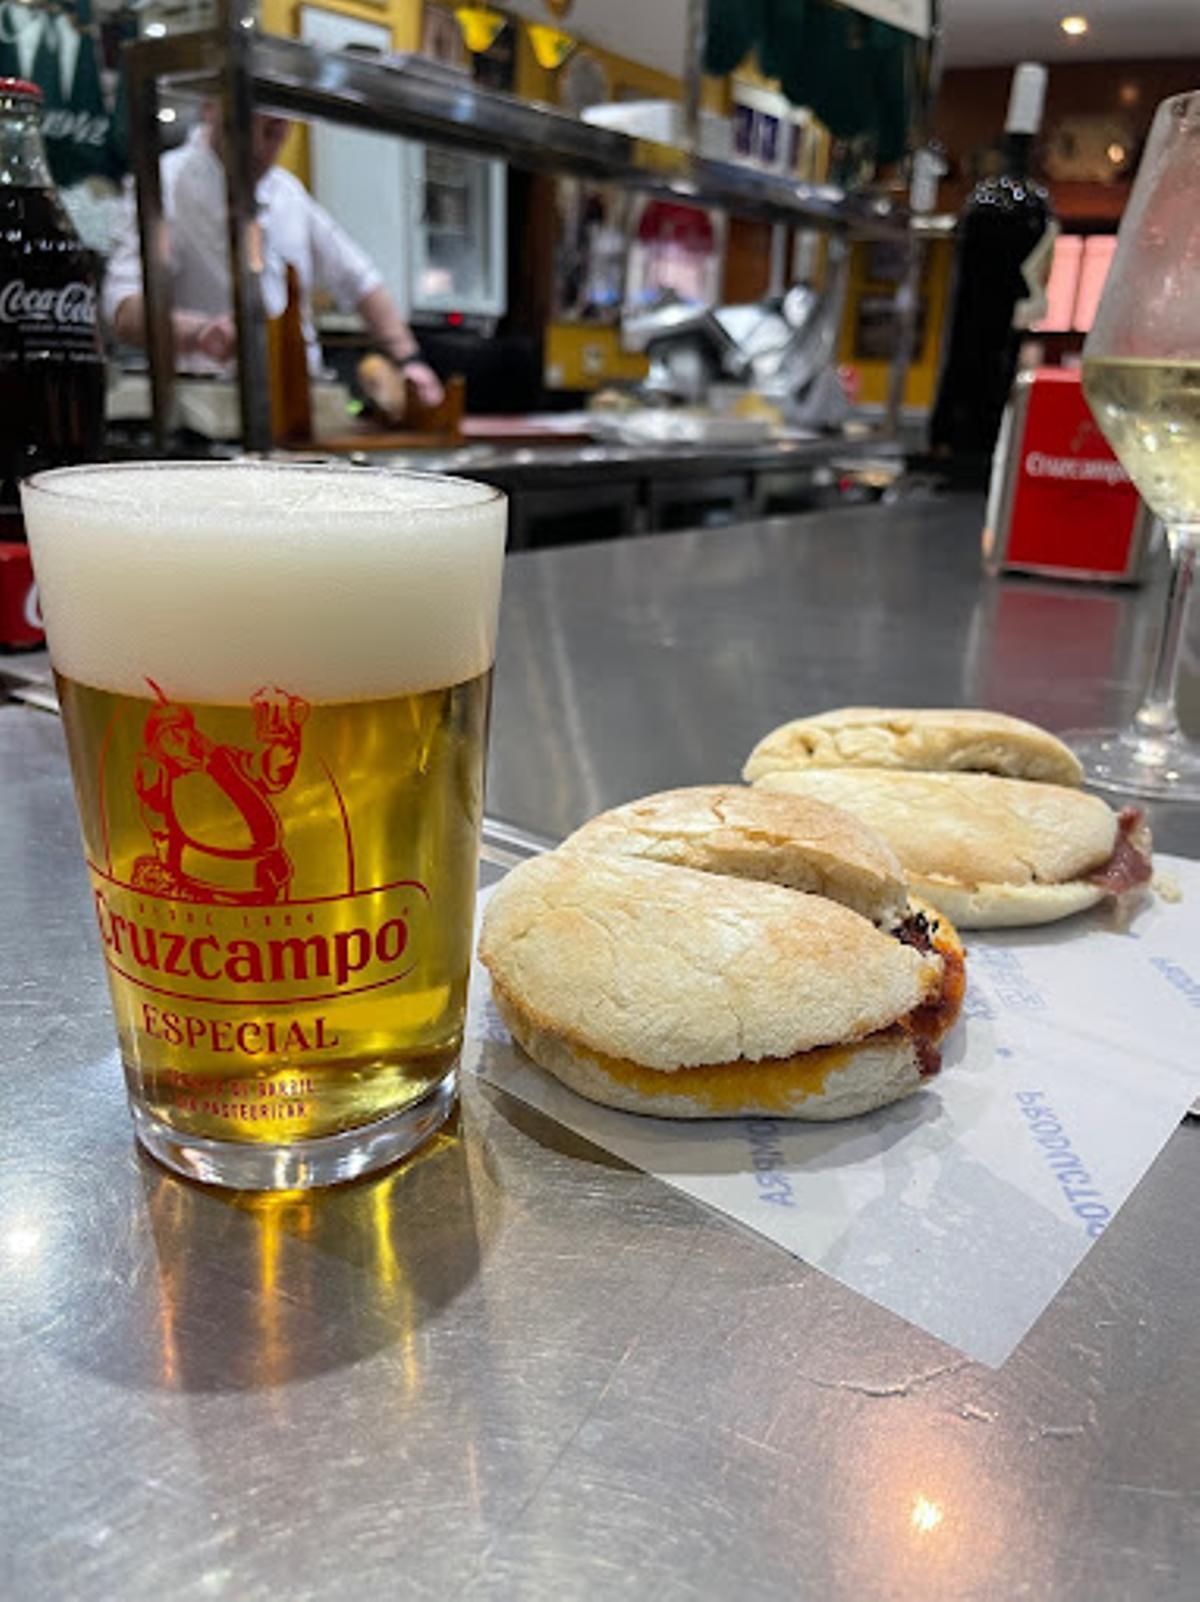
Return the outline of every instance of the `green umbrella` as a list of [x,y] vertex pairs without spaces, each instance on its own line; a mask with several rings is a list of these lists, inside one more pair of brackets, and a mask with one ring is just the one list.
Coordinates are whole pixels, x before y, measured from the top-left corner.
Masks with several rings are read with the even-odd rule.
[[782,80],[789,71],[793,63],[803,59],[809,7],[806,0],[767,0],[757,47],[759,65],[765,76]]
[[834,0],[710,0],[705,64],[708,72],[731,72],[753,48],[764,75],[779,79],[784,95],[795,105],[809,107],[839,140],[869,140],[880,163],[896,160],[906,151],[916,65],[917,42],[899,28],[866,18]]
[[763,36],[767,0],[708,0],[704,67],[706,72],[718,76],[724,76],[739,67]]
[[[803,29],[794,31],[776,23],[777,37],[772,49],[783,91],[793,103],[810,107],[836,138],[851,139],[868,130],[872,123],[874,104],[870,72],[865,50],[865,29],[860,18],[842,8],[824,4],[822,0],[810,0],[805,9]],[[788,0],[775,0],[781,12],[796,9]]]
[[137,38],[137,21],[127,13],[122,15],[119,27],[118,75],[115,100],[109,126],[108,173],[118,181],[129,172],[130,140],[128,86],[128,74],[125,59],[125,45]]
[[42,91],[43,113],[63,109],[65,103],[62,82],[61,54],[58,31],[58,7],[51,7],[42,14],[37,44],[30,74],[31,81]]
[[875,154],[878,161],[885,164],[900,160],[907,151],[917,72],[917,46],[913,37],[885,23],[874,21],[870,24],[868,47],[873,60],[873,79],[876,104],[875,123]]
[[22,76],[14,22],[14,9],[7,5],[0,8],[0,78],[18,78]]
[[76,180],[95,175],[106,174],[109,168],[110,118],[102,87],[96,49],[96,30],[92,19],[91,0],[77,0],[75,23],[80,38],[69,102],[71,112],[69,142],[73,148],[73,166]]

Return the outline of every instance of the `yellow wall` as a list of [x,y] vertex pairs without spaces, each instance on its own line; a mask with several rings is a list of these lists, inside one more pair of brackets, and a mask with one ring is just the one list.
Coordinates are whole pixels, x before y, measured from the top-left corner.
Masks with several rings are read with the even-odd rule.
[[545,382],[550,389],[593,390],[612,382],[627,383],[639,381],[647,375],[649,364],[643,355],[624,351],[621,346],[619,329],[602,325],[560,322],[550,324],[546,330],[544,357]]

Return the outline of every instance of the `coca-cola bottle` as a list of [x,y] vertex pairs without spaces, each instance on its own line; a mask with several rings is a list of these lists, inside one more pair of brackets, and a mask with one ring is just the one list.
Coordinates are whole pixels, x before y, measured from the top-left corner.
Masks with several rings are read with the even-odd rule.
[[0,539],[19,532],[18,481],[39,468],[93,459],[99,455],[103,437],[105,369],[97,322],[97,292],[94,268],[59,199],[49,171],[40,129],[41,91],[20,79],[0,79],[0,516],[3,520]]

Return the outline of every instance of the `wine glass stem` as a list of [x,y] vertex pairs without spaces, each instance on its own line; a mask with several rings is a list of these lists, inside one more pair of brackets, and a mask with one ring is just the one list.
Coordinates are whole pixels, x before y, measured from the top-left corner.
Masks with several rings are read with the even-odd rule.
[[1158,641],[1153,673],[1147,693],[1135,716],[1134,722],[1139,734],[1157,739],[1170,738],[1178,733],[1176,706],[1176,685],[1186,612],[1193,575],[1195,556],[1194,530],[1190,527],[1170,526],[1166,531],[1171,564],[1167,601],[1161,634]]

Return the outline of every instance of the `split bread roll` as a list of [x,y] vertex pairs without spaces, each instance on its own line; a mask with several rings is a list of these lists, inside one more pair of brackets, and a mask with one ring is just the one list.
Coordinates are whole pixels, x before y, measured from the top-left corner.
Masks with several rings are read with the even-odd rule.
[[880,837],[849,812],[805,796],[774,794],[740,785],[722,785],[664,791],[626,804],[594,817],[562,843],[561,851],[583,850],[639,858],[737,878],[760,880],[830,898],[876,923],[890,925],[899,921],[907,909],[907,887],[895,854]]
[[[626,1111],[678,1118],[772,1116],[827,1120],[863,1113],[910,1094],[939,1066],[937,1044],[957,1016],[965,983],[962,948],[950,926],[909,907],[890,933],[839,902],[770,880],[788,858],[788,845],[770,834],[757,858],[753,837],[765,817],[777,824],[785,809],[729,786],[668,793],[594,819],[556,851],[519,865],[494,891],[484,917],[480,948],[500,1014],[514,1037],[532,1059],[588,1099]],[[847,820],[844,835],[887,871],[876,905],[896,909],[890,854]],[[673,830],[676,856],[689,856],[705,867],[639,854],[642,846],[665,852]],[[820,822],[825,809],[793,807],[792,814]],[[706,811],[715,843],[705,843],[701,823]],[[803,854],[792,847],[792,873]],[[755,870],[741,877],[735,862]]]
[[1140,812],[1130,808],[1118,815],[1098,797],[1060,786],[972,773],[928,773],[859,769],[816,769],[768,773],[757,782],[770,792],[805,796],[851,810],[892,845],[913,890],[960,927],[971,928],[1031,925],[1054,921],[1095,905],[1108,896],[1129,894],[1147,883],[1151,875],[1150,834]]
[[755,782],[771,772],[845,767],[930,771],[972,771],[1076,787],[1083,782],[1083,769],[1072,751],[1053,735],[1033,724],[1002,713],[968,709],[892,709],[868,707],[847,707],[792,721],[767,734],[752,751],[744,770],[745,780]]

